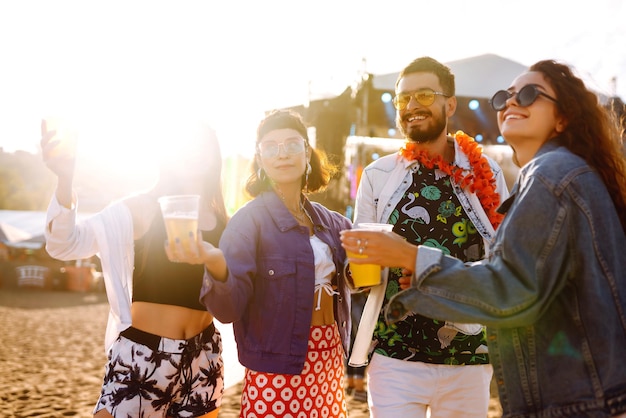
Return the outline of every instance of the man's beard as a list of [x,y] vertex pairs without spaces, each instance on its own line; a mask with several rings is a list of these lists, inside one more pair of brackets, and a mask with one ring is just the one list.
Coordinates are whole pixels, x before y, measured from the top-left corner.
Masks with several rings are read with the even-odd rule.
[[[405,138],[413,142],[422,144],[424,143],[435,142],[446,128],[447,123],[446,118],[433,118],[434,124],[428,127],[424,130],[416,129],[411,129],[407,132],[404,127],[404,123],[398,123],[401,132]],[[445,108],[441,110],[444,112]],[[430,116],[432,117],[432,113]]]

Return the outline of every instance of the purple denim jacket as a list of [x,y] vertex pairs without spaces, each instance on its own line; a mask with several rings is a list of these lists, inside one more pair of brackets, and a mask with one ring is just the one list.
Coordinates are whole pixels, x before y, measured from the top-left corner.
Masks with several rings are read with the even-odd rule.
[[[305,361],[313,308],[315,272],[314,257],[307,228],[299,225],[277,195],[273,192],[265,192],[243,206],[230,220],[218,245],[223,252],[228,266],[228,279],[224,282],[216,281],[207,271],[199,299],[213,316],[223,323],[233,323],[234,335],[237,343],[239,360],[242,365],[255,371],[286,374],[301,374]],[[339,294],[334,299],[334,312],[343,343],[344,353],[348,353],[350,338],[350,292],[343,274],[343,266],[346,256],[340,241],[339,231],[351,228],[351,222],[339,213],[331,211],[318,203],[306,200],[305,207],[314,222],[314,234],[331,248],[337,274],[333,280]]]

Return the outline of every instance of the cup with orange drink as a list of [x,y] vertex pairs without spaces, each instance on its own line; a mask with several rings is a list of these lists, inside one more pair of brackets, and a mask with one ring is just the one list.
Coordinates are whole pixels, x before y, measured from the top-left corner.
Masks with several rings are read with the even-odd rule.
[[170,196],[164,196],[158,199],[165,225],[169,245],[171,249],[177,242],[181,244],[186,251],[190,249],[192,244],[197,240],[198,220],[200,195],[172,195]]
[[[376,286],[381,283],[381,266],[376,264],[350,264],[349,267],[355,288]],[[393,227],[393,224],[375,223],[358,223],[352,230],[388,231],[392,231]],[[351,258],[365,258],[367,256],[347,251],[347,256]]]

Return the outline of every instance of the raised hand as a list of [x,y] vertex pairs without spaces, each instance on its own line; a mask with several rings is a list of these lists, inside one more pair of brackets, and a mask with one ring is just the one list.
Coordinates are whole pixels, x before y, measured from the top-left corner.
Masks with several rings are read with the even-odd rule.
[[76,158],[77,133],[73,130],[65,123],[59,119],[53,118],[50,118],[41,120],[41,139],[40,143],[42,151],[43,160],[46,165],[58,178],[58,182],[56,194],[59,203],[66,207],[70,207],[72,203],[72,187]]

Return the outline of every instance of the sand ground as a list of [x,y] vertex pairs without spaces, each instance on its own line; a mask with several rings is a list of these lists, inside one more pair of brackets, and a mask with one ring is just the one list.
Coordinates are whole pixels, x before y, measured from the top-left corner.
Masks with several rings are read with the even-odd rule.
[[[39,417],[50,418],[73,417],[90,417],[99,393],[106,358],[103,349],[103,339],[108,310],[105,293],[86,293],[55,291],[43,291],[26,289],[16,290],[0,289],[0,417]],[[241,382],[232,385],[226,389],[219,418],[238,418]],[[367,405],[348,397],[349,418],[369,418]],[[501,415],[498,399],[493,397],[488,418],[497,418]]]

